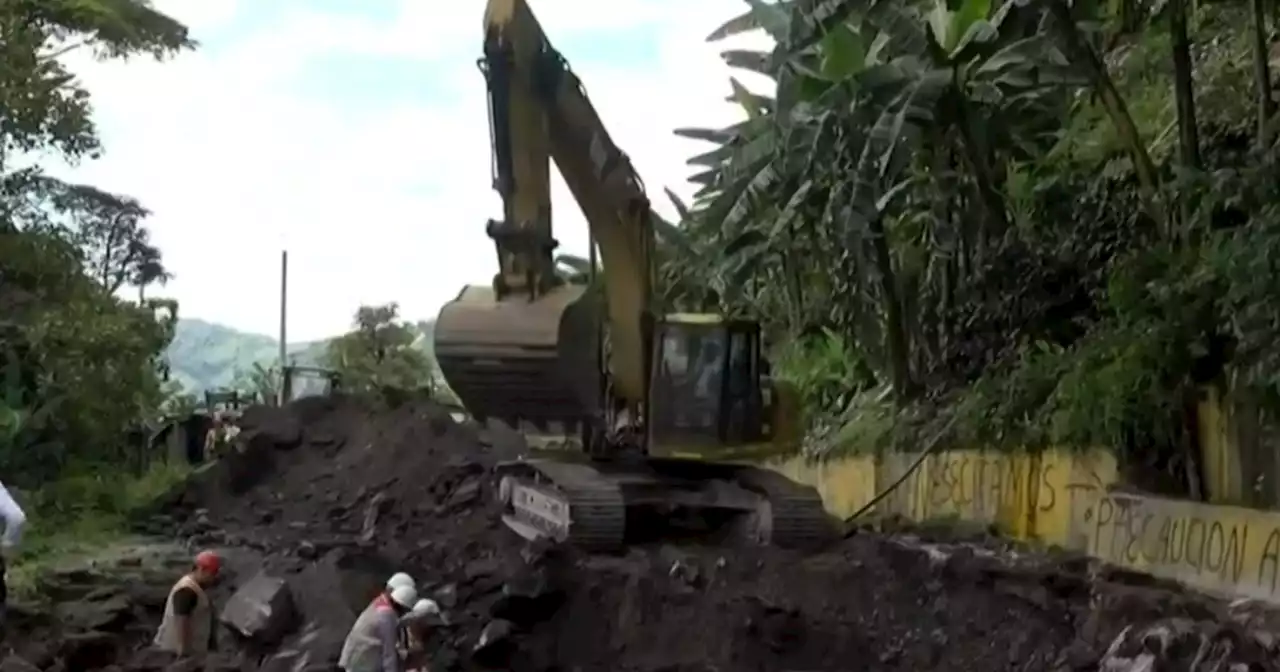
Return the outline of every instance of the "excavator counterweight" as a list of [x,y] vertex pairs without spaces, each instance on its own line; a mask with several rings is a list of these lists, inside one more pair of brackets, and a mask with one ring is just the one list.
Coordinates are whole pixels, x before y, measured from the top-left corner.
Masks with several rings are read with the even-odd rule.
[[[713,315],[661,314],[653,304],[653,214],[643,185],[626,154],[613,142],[576,76],[551,44],[524,0],[490,0],[486,9],[483,71],[488,90],[494,187],[503,198],[504,215],[485,229],[495,245],[500,269],[489,286],[469,286],[440,311],[435,330],[435,354],[445,378],[469,413],[482,421],[499,420],[513,429],[578,434],[584,450],[523,459],[499,469],[506,525],[527,538],[551,537],[601,551],[673,535],[745,537],[755,542],[797,546],[827,539],[832,528],[817,491],[742,460],[793,453],[798,443],[799,411],[794,390],[771,377],[757,324]],[[586,218],[600,263],[589,284],[575,284],[556,275],[549,176],[553,160]]]

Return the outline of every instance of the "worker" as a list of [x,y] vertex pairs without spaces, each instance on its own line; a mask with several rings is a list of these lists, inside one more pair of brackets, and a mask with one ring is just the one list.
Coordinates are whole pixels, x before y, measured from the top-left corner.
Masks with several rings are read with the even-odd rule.
[[397,572],[389,578],[382,594],[388,597],[393,589],[400,586],[406,586],[416,588],[416,581],[408,574],[404,572]]
[[155,648],[172,653],[181,658],[206,654],[215,647],[214,611],[207,590],[218,582],[221,572],[222,559],[215,552],[206,550],[196,555],[192,571],[184,575],[175,583],[168,596],[162,621],[153,642]]
[[214,410],[211,417],[211,423],[205,435],[204,450],[204,461],[212,461],[220,457],[219,443],[223,421],[223,416],[221,410]]
[[8,558],[16,549],[26,522],[26,515],[4,485],[0,482],[0,517],[4,524],[3,536],[0,536],[0,626],[3,626],[7,603],[7,583],[6,578]]
[[427,630],[433,616],[439,616],[441,612],[437,603],[433,600],[424,598],[418,600],[410,612],[401,619],[399,649],[402,657],[406,662],[406,672],[425,672],[425,646]]
[[408,585],[397,585],[387,594],[379,595],[357,618],[343,645],[339,660],[339,668],[345,672],[406,672],[397,647],[401,618],[409,612],[418,600],[416,587]]

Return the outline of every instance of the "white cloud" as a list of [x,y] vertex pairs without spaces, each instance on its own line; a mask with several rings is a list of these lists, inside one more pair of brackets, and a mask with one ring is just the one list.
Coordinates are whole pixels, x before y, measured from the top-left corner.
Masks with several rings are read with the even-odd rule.
[[[481,9],[477,4],[403,1],[393,23],[298,9],[257,33],[164,63],[75,63],[93,93],[107,148],[106,158],[77,168],[72,177],[136,196],[154,210],[153,233],[177,278],[167,290],[181,301],[184,314],[273,334],[277,319],[278,258],[281,247],[290,249],[290,339],[323,337],[342,331],[360,302],[398,301],[406,317],[429,318],[467,282],[488,282],[494,268],[492,242],[483,234],[484,220],[501,212],[490,186],[488,136],[483,81],[474,64],[480,48]],[[654,63],[622,63],[566,53],[618,145],[630,154],[660,211],[671,212],[661,189],[666,185],[688,197],[686,158],[700,148],[671,134],[675,126],[722,125],[736,114],[724,100],[729,72],[715,55],[723,46],[704,43],[705,34],[745,5],[738,0],[621,0],[606,7],[583,0],[542,0],[533,7],[554,43],[571,33],[577,45],[599,30],[642,25],[660,35],[660,58]],[[420,75],[399,84],[411,91],[443,80],[462,92],[457,98],[397,97],[381,108],[348,100],[355,82],[327,81],[320,93],[299,94],[299,81],[307,64],[333,57],[382,57]],[[162,0],[156,5],[192,26],[196,38],[235,25],[250,3]],[[557,233],[567,252],[583,252],[587,228],[562,182],[554,190]]]

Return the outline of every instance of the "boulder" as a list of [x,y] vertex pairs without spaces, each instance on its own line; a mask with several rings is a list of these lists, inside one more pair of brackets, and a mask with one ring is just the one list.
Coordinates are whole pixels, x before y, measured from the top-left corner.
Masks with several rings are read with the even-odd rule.
[[261,572],[238,589],[225,605],[220,616],[220,621],[245,638],[259,645],[270,645],[278,642],[298,625],[298,616],[292,595],[286,580]]

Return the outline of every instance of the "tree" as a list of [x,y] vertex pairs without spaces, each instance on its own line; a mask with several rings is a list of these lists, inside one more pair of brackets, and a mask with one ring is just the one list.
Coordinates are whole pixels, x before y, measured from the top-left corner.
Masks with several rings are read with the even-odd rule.
[[4,307],[0,340],[14,372],[0,415],[23,418],[22,430],[0,445],[0,465],[18,484],[54,477],[75,462],[122,462],[132,455],[127,442],[155,414],[165,396],[161,386],[161,355],[173,332],[177,304],[155,300],[123,301],[112,294],[125,284],[149,285],[167,278],[157,249],[150,243],[141,222],[147,211],[134,200],[85,186],[68,185],[43,175],[38,167],[13,168],[15,155],[51,151],[70,161],[97,156],[102,150],[92,120],[90,95],[58,59],[70,51],[84,48],[105,59],[145,54],[160,58],[193,46],[185,27],[139,0],[0,0],[0,306]]
[[232,388],[243,392],[260,403],[273,403],[278,398],[282,383],[282,377],[280,369],[276,367],[266,367],[256,361],[248,371],[237,371],[232,384]]
[[6,111],[0,122],[0,165],[6,166],[13,152],[52,149],[73,160],[102,150],[91,116],[90,95],[58,59],[73,50],[89,50],[102,58],[123,58],[144,53],[159,59],[195,46],[186,27],[169,17],[154,10],[144,0],[3,0],[0,4],[0,108]]
[[89,185],[76,185],[50,181],[47,195],[49,207],[58,218],[57,225],[64,229],[79,249],[85,272],[113,295],[128,283],[142,290],[152,284],[164,284],[172,277],[163,266],[160,251],[150,243],[150,232],[141,224],[151,213],[135,199],[105,192]]
[[[1268,64],[1258,43],[1266,22],[1259,6],[1216,5],[1188,14],[1185,3],[958,0],[751,0],[710,39],[762,28],[776,43],[768,52],[725,51],[725,62],[769,77],[772,89],[755,93],[732,79],[728,85],[745,118],[725,129],[683,129],[677,133],[710,142],[713,148],[690,159],[701,190],[679,225],[685,244],[665,248],[658,277],[679,277],[686,287],[723,287],[716,309],[758,318],[773,337],[778,375],[802,383],[816,420],[880,442],[947,427],[947,439],[969,447],[1113,446],[1124,463],[1158,478],[1168,491],[1200,495],[1187,409],[1188,392],[1209,382],[1270,399],[1280,414],[1280,355],[1275,355],[1277,297],[1275,205],[1280,159],[1274,136]],[[835,359],[860,364],[829,378]],[[1171,220],[1166,202],[1181,206]]]
[[338,372],[344,389],[356,392],[381,394],[388,390],[414,391],[425,390],[429,393],[434,389],[434,364],[424,350],[416,346],[419,334],[415,328],[400,319],[397,303],[375,306],[362,306],[356,311],[352,331],[330,342],[322,359],[322,365]]

